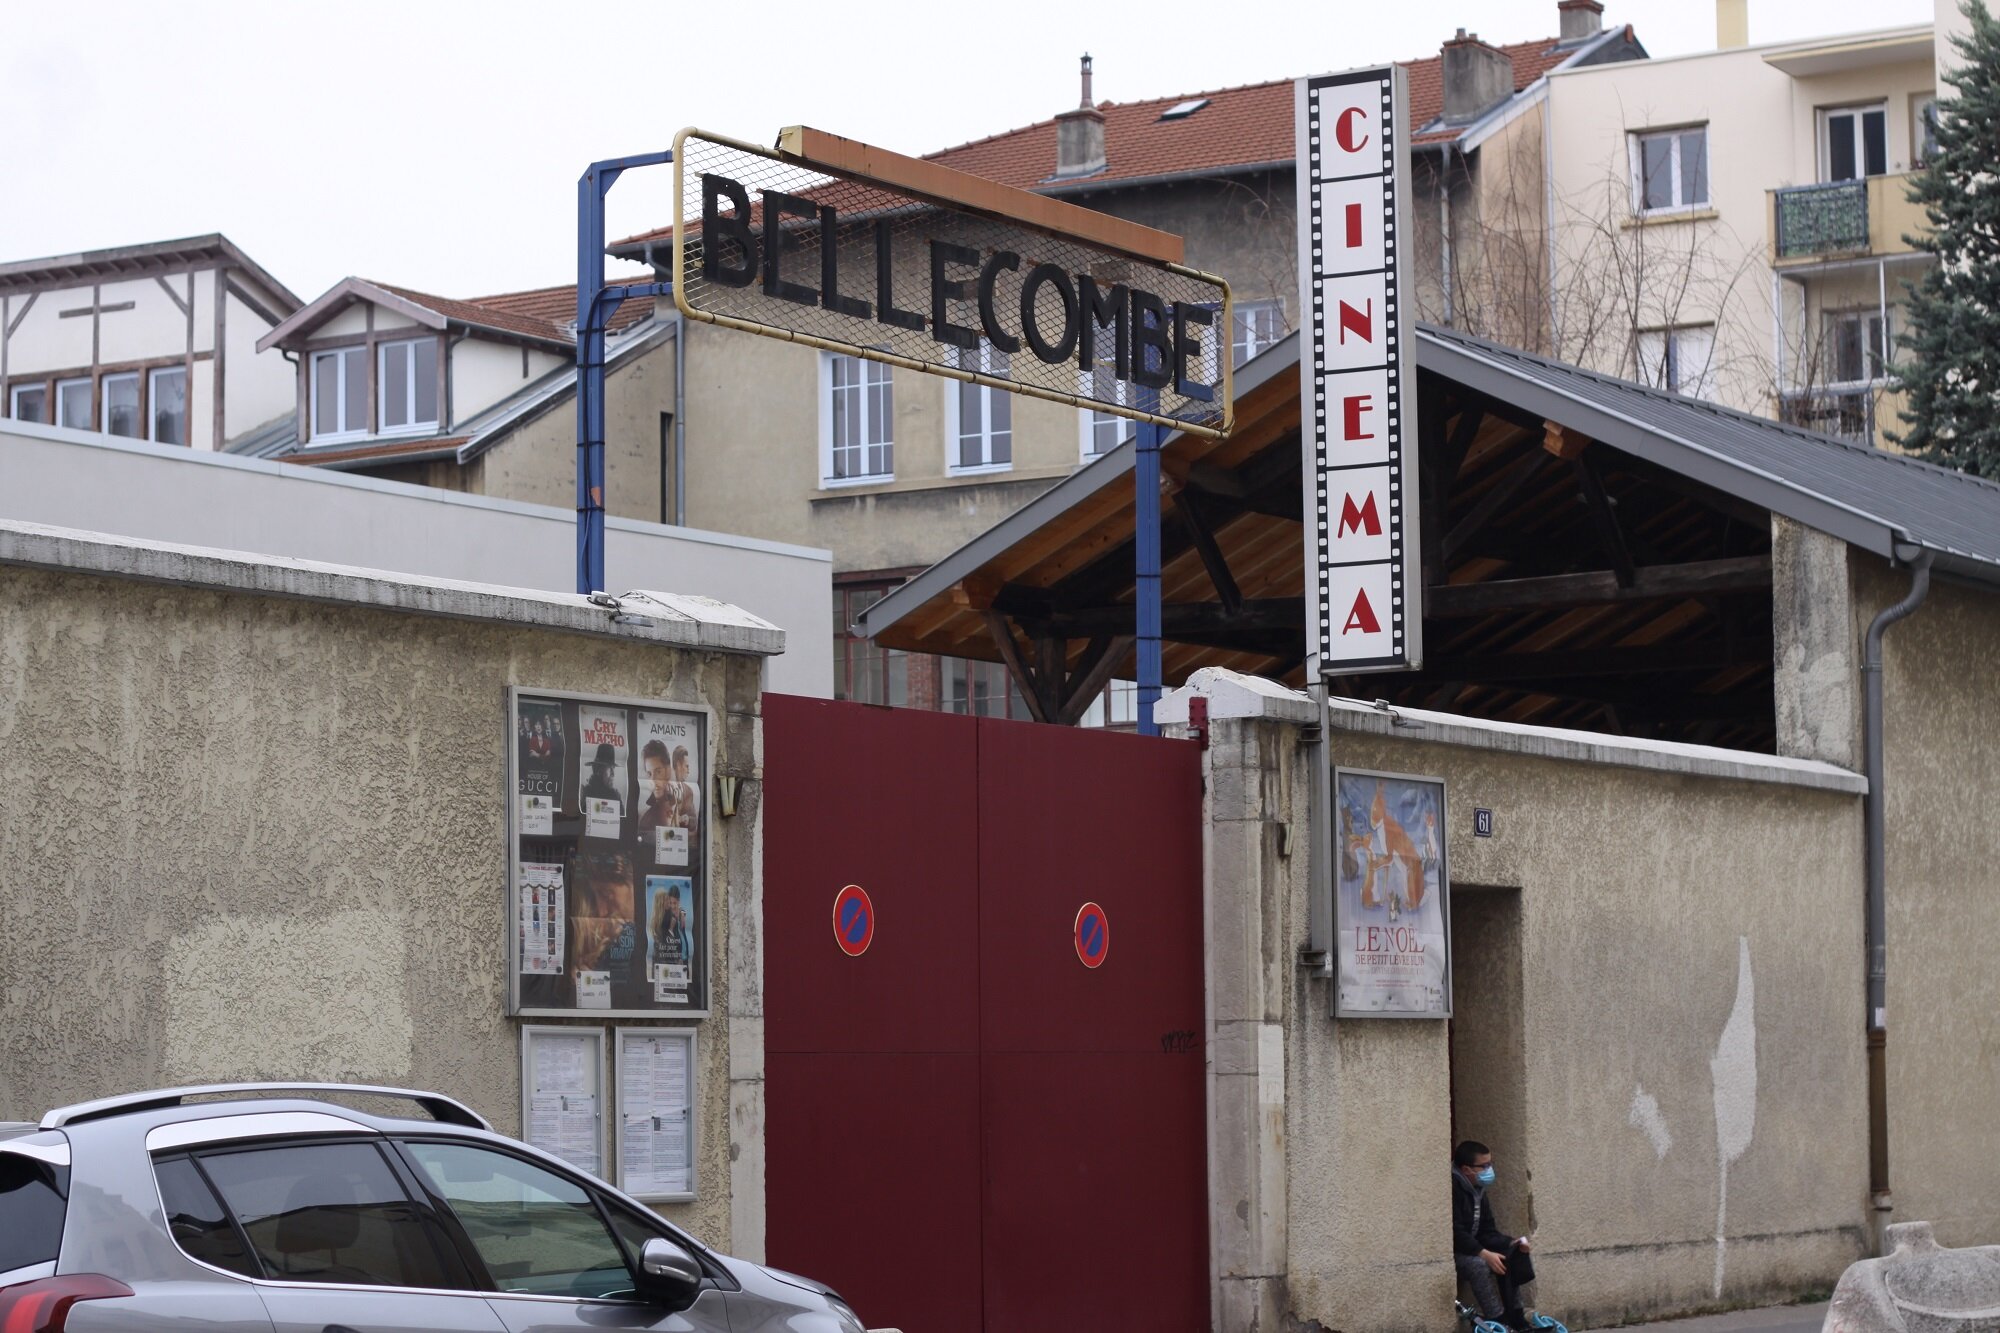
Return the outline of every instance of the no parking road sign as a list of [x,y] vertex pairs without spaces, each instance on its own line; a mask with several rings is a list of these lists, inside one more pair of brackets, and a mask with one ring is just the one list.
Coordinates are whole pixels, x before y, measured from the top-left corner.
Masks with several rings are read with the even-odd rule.
[[1108,955],[1109,937],[1108,918],[1104,909],[1094,902],[1086,902],[1079,910],[1074,923],[1074,941],[1077,955],[1085,967],[1095,969],[1102,965]]
[[859,957],[869,949],[875,929],[875,916],[871,899],[865,890],[857,885],[849,884],[841,889],[835,899],[832,918],[836,941],[843,952],[853,957]]

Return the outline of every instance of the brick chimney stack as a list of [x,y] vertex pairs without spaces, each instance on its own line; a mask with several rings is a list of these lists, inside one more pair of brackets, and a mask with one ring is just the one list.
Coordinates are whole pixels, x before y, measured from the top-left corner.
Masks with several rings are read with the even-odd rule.
[[1060,113],[1056,117],[1058,140],[1058,160],[1055,173],[1056,177],[1072,177],[1092,174],[1104,169],[1107,165],[1103,115],[1094,105],[1092,94],[1092,57],[1087,53],[1081,57],[1081,101],[1076,109]]
[[1560,44],[1567,45],[1583,42],[1601,33],[1603,6],[1600,0],[1559,0],[1558,6],[1560,18]]
[[1455,37],[1442,46],[1443,116],[1449,122],[1470,121],[1507,99],[1514,92],[1514,72],[1512,63],[1504,53],[1460,27]]

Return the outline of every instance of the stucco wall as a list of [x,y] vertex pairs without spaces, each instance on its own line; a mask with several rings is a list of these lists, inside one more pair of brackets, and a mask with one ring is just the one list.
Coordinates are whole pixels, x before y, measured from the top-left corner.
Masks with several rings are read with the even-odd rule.
[[[0,1118],[30,1118],[57,1104],[122,1091],[223,1078],[349,1079],[437,1089],[465,1099],[507,1133],[519,1130],[519,1034],[503,1011],[505,686],[511,684],[661,699],[714,708],[718,771],[756,773],[760,659],[544,630],[6,566],[0,578],[0,788],[10,793],[0,831]],[[731,1017],[759,1013],[754,950],[758,809],[753,782],[740,815],[711,827],[713,1017],[700,1023],[698,1201],[662,1211],[722,1247],[731,1245]]]
[[[2000,971],[1992,962],[2000,931],[2000,832],[1991,807],[2000,779],[2000,597],[1936,581],[1922,610],[1889,630],[1884,639],[1887,961],[1887,1067],[1889,1174],[1896,1221],[1932,1220],[1941,1244],[2000,1244],[2000,1154],[1995,1153],[1995,1108],[2000,1105]],[[1879,610],[1906,595],[1910,579],[1867,556],[1855,556],[1857,637]]]
[[451,426],[455,428],[564,363],[553,354],[481,339],[476,333],[454,344],[450,354]]

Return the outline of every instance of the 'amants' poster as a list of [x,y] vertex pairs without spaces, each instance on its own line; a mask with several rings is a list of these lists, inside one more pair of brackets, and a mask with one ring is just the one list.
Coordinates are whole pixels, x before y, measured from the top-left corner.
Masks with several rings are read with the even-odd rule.
[[1335,1011],[1337,1016],[1448,1017],[1451,1012],[1449,916],[1444,784],[1442,780],[1350,770],[1335,771]]
[[694,843],[700,829],[701,793],[701,768],[698,720],[688,714],[638,711],[635,734],[639,760],[639,806],[636,833],[648,866],[683,868],[690,866]]

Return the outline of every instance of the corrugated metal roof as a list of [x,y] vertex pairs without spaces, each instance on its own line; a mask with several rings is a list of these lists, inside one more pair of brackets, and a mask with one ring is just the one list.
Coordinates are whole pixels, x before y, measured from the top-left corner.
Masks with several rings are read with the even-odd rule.
[[1707,484],[1884,556],[1894,556],[1896,543],[1915,543],[1938,553],[1937,567],[2000,585],[2000,484],[1880,449],[1859,445],[1554,361],[1438,327],[1422,326],[1418,343],[1418,364]]

